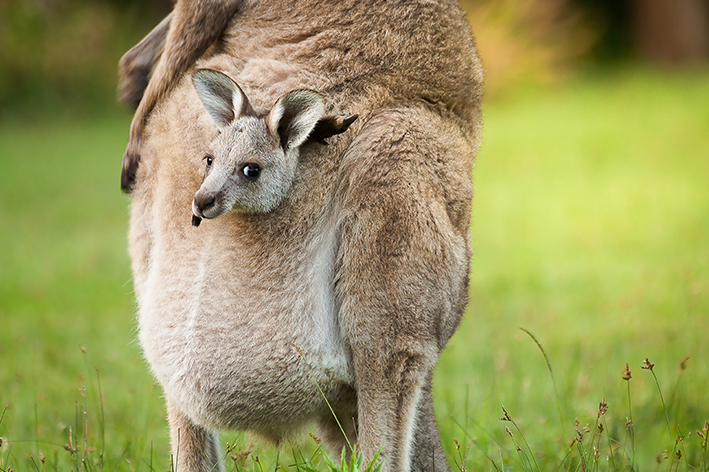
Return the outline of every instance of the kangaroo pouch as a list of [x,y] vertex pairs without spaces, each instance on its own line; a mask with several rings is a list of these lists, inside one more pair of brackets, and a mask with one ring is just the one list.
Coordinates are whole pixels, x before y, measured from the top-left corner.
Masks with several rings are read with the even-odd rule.
[[[330,291],[332,275],[332,236],[325,233],[313,238],[295,256],[286,249],[266,255],[254,254],[246,236],[225,238],[224,233],[238,230],[240,215],[227,215],[213,221],[207,221],[198,228],[187,228],[185,237],[195,245],[185,252],[179,247],[153,247],[155,252],[146,282],[140,318],[140,338],[146,357],[169,399],[196,423],[208,428],[265,430],[269,432],[286,431],[327,413],[327,408],[318,385],[331,402],[336,402],[353,385],[353,377],[339,329]],[[292,270],[287,273],[272,266],[276,261],[292,260]],[[240,273],[238,285],[228,274]]]

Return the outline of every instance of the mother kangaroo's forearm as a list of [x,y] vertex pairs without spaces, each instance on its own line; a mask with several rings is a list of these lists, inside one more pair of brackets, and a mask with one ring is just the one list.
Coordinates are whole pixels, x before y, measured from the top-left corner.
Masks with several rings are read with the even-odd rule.
[[[167,94],[171,92],[189,67],[218,39],[242,2],[234,0],[179,0],[175,6],[174,11],[136,47],[136,57],[148,60],[135,60],[134,63],[143,64],[153,63],[162,50],[162,57],[153,75],[150,79],[131,123],[128,145],[124,154],[121,186],[124,191],[129,192],[133,185],[139,162],[142,144],[142,136],[149,116],[155,107]],[[141,88],[139,83],[130,90],[121,91],[130,99],[135,100],[136,88]],[[166,29],[168,30],[162,49],[163,38]]]
[[150,74],[155,63],[163,52],[167,36],[174,13],[171,13],[164,19],[144,38],[124,55],[119,62],[119,83],[117,92],[119,101],[127,105],[137,107],[141,100],[148,84]]

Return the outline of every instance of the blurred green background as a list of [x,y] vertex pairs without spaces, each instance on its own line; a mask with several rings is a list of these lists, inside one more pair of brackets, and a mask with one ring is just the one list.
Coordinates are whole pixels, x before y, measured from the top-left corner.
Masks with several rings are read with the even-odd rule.
[[[440,360],[434,381],[437,417],[451,466],[471,470],[644,470],[706,470],[707,458],[699,433],[709,416],[709,73],[709,3],[705,0],[482,0],[464,2],[487,73],[483,142],[474,173],[472,297],[464,322]],[[132,111],[115,104],[117,60],[172,8],[168,0],[0,0],[0,377],[0,470],[169,470],[170,459],[163,401],[136,344],[134,305],[126,242],[129,199],[118,190],[120,164]],[[237,445],[229,469],[261,470],[252,458],[257,454],[265,470],[294,463],[290,444],[277,451],[247,435],[228,433],[222,439]],[[609,403],[602,435],[583,431],[584,424],[593,429],[600,399]],[[554,378],[535,342],[518,327],[532,331],[547,353]],[[307,456],[316,448],[311,440],[292,446]],[[656,363],[653,373],[639,368],[645,356]],[[503,404],[519,428],[500,420]],[[628,382],[620,377],[627,361],[634,377]],[[582,434],[581,446],[568,446]]]

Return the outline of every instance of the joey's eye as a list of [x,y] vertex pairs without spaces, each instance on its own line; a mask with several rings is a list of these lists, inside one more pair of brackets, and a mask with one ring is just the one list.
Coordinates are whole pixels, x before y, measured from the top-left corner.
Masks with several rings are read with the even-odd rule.
[[211,167],[211,166],[213,162],[213,157],[209,155],[207,155],[202,159],[206,161],[206,166],[207,168]]
[[260,174],[260,166],[256,164],[252,163],[247,163],[242,167],[241,171],[244,177],[248,180],[254,181],[259,178]]

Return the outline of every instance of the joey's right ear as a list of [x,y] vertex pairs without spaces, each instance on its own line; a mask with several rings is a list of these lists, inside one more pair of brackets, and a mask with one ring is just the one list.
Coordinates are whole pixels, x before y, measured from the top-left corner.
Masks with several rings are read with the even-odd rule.
[[222,128],[230,124],[233,120],[242,116],[254,114],[246,96],[239,86],[230,77],[219,71],[208,69],[198,69],[193,75],[192,80],[198,95],[203,105],[217,126]]

